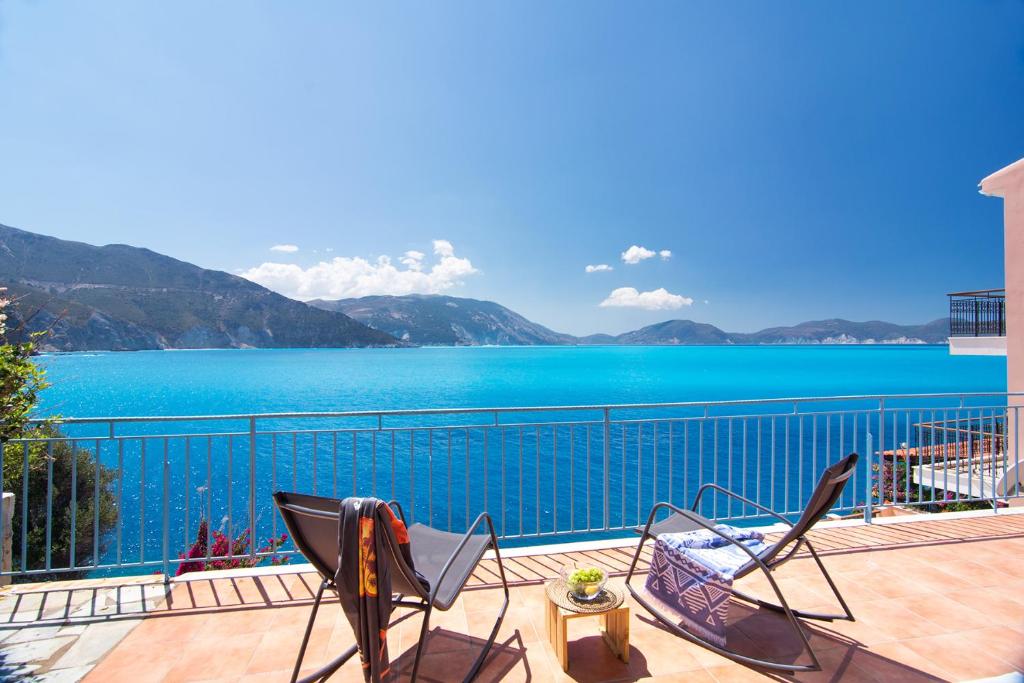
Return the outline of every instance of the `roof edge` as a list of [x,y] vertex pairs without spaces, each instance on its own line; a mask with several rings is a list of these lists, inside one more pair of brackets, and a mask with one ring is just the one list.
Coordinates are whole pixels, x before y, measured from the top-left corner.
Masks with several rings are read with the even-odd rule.
[[1005,191],[1010,188],[1024,184],[1024,157],[1014,162],[982,179],[979,184],[979,190],[982,195],[1005,197]]

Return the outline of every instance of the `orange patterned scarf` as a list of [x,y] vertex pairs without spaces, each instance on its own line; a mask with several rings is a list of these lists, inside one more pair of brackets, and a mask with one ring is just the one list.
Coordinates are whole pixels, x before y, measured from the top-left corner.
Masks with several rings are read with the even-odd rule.
[[390,674],[390,663],[387,644],[387,633],[392,609],[391,570],[386,549],[387,539],[382,536],[388,525],[397,541],[404,560],[412,567],[408,532],[403,522],[395,516],[390,507],[381,500],[372,498],[348,498],[341,502],[339,525],[339,569],[335,579],[343,609],[354,631],[359,647],[365,681],[377,683]]

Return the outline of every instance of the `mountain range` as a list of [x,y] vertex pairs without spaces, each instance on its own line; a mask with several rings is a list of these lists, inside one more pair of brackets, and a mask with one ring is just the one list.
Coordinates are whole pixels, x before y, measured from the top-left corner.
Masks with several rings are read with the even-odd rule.
[[293,301],[239,276],[199,267],[146,249],[124,245],[97,246],[54,238],[0,225],[0,283],[16,301],[10,327],[25,333],[47,331],[40,343],[43,349],[60,351],[189,348],[408,346],[413,345],[652,345],[893,343],[946,343],[948,327],[945,318],[921,325],[901,325],[879,321],[855,322],[838,319],[806,322],[790,327],[774,327],[752,333],[729,333],[712,325],[688,320],[670,320],[618,335],[598,334],[579,337],[552,331],[495,302],[439,295],[374,296],[336,300]]
[[409,295],[405,296],[375,296],[328,301],[322,300],[310,301],[310,305],[343,312],[355,319],[404,341],[419,345],[630,345],[829,344],[884,343],[909,344],[946,343],[949,323],[944,317],[922,325],[901,325],[879,321],[855,322],[839,319],[805,322],[791,327],[774,327],[751,333],[726,332],[713,325],[686,320],[670,320],[618,335],[599,334],[577,337],[552,331],[494,302],[438,295]]
[[49,350],[130,350],[184,348],[388,346],[399,344],[392,336],[366,326],[341,313],[320,310],[282,296],[245,279],[225,272],[204,269],[145,249],[124,245],[96,246],[54,238],[0,225],[0,283],[16,301],[9,327],[26,331],[47,331],[40,345]]
[[309,301],[310,305],[327,310],[341,312],[369,326],[387,333],[400,340],[419,345],[562,345],[579,343],[576,337],[555,332],[493,302],[439,295],[423,295],[414,294],[403,296],[369,296],[360,298],[329,301],[319,300]]

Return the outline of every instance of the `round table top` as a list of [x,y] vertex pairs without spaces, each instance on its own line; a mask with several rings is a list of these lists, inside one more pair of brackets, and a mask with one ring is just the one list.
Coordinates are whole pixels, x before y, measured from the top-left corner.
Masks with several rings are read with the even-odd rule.
[[566,610],[578,613],[599,613],[609,611],[618,608],[623,604],[625,597],[625,587],[610,583],[606,584],[601,593],[592,600],[587,601],[581,600],[573,596],[564,580],[559,578],[546,585],[546,594],[549,600],[556,605]]

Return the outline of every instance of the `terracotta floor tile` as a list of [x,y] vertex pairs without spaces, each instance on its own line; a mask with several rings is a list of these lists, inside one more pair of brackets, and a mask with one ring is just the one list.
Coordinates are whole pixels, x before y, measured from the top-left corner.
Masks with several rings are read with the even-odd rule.
[[1024,595],[1018,594],[1011,594],[1004,590],[985,588],[976,588],[971,590],[953,591],[947,596],[953,601],[964,604],[1000,623],[1019,629],[1024,629]]
[[974,646],[976,652],[984,651],[1009,663],[1016,670],[1024,672],[1024,630],[1008,628],[989,627],[989,628],[961,632],[957,634],[965,647]]
[[272,609],[264,608],[236,608],[232,610],[219,611],[216,615],[206,619],[200,628],[195,631],[195,639],[214,639],[252,633],[261,633],[270,628],[275,616]]
[[970,636],[971,632],[965,632],[904,640],[900,642],[921,657],[931,661],[949,673],[956,679],[963,680],[1001,675],[1013,671],[1014,664],[994,654],[986,636],[991,635],[983,631],[976,631],[977,636]]
[[126,638],[132,641],[138,640],[147,643],[156,642],[170,644],[191,640],[202,628],[211,617],[211,615],[202,614],[196,615],[188,615],[187,618],[171,613],[162,613],[145,618]]
[[104,683],[108,681],[130,680],[149,681],[162,681],[171,669],[181,658],[183,648],[172,644],[167,647],[154,648],[152,641],[145,639],[132,640],[130,635],[110,652],[85,678],[86,683]]
[[705,671],[713,677],[713,679],[719,683],[737,683],[760,682],[775,680],[764,673],[733,663],[709,667]]
[[[931,658],[922,656],[902,643],[893,641],[873,646],[858,653],[858,662],[861,668],[891,676],[894,681],[905,681],[909,683],[928,683],[936,681],[953,681],[952,675]],[[884,678],[876,676],[881,683],[886,683]]]
[[[254,641],[244,669],[244,673],[259,673],[294,666],[304,631],[296,629],[275,629],[259,635],[253,634]],[[328,646],[332,633],[332,628],[315,628],[311,634],[303,664],[315,667],[321,666],[340,653],[329,651]]]
[[977,610],[962,604],[952,599],[941,596],[922,595],[898,599],[893,603],[905,608],[910,612],[939,625],[944,632],[956,632],[968,629],[987,628],[999,622],[994,620],[992,614],[987,615]]
[[[924,582],[920,582],[911,574],[907,573],[908,565],[904,560],[891,565],[887,565],[885,569],[879,569],[873,575],[869,588],[886,598],[894,598],[911,596],[931,592],[931,588]],[[913,568],[917,564],[912,564],[908,567]]]
[[207,640],[198,640],[190,641],[187,647],[183,648],[177,663],[170,670],[164,680],[168,683],[184,683],[209,678],[239,677],[244,673],[259,641],[253,634],[240,635]]

